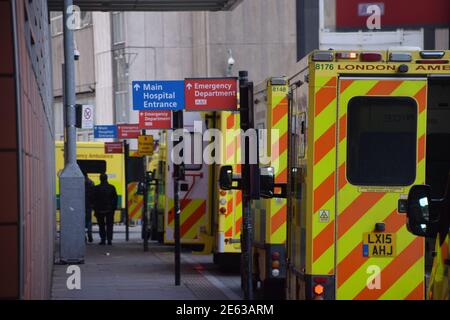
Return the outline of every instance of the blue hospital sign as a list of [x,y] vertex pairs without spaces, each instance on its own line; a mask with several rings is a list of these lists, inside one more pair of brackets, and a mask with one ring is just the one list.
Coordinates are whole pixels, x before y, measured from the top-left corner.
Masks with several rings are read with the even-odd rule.
[[133,101],[133,110],[174,111],[184,109],[184,81],[180,80],[181,81],[132,81]]
[[94,138],[97,139],[113,139],[117,138],[117,126],[115,125],[98,125],[94,127]]

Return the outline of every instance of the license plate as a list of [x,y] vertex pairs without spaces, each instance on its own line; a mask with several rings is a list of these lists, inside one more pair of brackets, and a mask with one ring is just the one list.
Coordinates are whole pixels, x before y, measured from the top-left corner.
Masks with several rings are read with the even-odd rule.
[[363,257],[394,257],[396,254],[396,241],[394,233],[377,233],[374,232],[370,233],[365,233],[363,236]]

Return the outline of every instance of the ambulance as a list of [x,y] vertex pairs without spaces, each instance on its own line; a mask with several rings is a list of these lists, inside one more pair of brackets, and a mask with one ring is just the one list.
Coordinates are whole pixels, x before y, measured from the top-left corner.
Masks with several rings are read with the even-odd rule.
[[[179,182],[179,194],[181,214],[180,217],[180,240],[182,245],[190,245],[195,249],[203,250],[206,246],[210,246],[211,238],[211,217],[207,191],[209,186],[209,170],[208,166],[204,164],[200,154],[200,161],[195,161],[199,154],[195,154],[194,146],[199,145],[202,151],[206,144],[202,138],[203,133],[206,129],[205,120],[199,112],[184,112],[184,139],[190,140],[191,144],[192,150],[183,147],[183,156],[185,163],[185,178]],[[172,131],[168,131],[165,137],[166,152],[166,165],[164,169],[165,184],[164,227],[164,244],[174,244],[175,241],[174,236],[175,219],[174,210],[174,163],[172,156],[179,152],[173,150]],[[196,123],[199,129],[196,133]]]
[[[286,235],[287,201],[285,196],[252,201],[253,245],[252,251],[254,264],[253,273],[256,291],[260,298],[282,299],[285,294],[286,264]],[[286,184],[288,176],[288,125],[289,121],[288,110],[288,86],[287,79],[282,77],[273,77],[256,86],[254,90],[254,116],[255,128],[258,132],[258,149],[260,162],[264,160],[264,166],[273,168],[274,180],[275,184]]]
[[330,299],[349,300],[396,299],[421,300],[426,298],[425,253],[425,240],[407,231],[408,195],[412,186],[427,184],[438,194],[444,190],[449,169],[450,113],[450,51],[341,51],[315,51],[299,62],[294,73],[289,78],[289,147],[287,195],[287,278],[286,294],[288,299]]
[[[115,223],[119,223],[122,219],[122,208],[125,208],[125,196],[124,159],[123,154],[105,154],[104,142],[77,142],[77,161],[82,171],[87,172],[90,179],[97,185],[100,183],[99,178],[99,174],[104,171],[108,176],[108,182],[115,187],[118,195],[118,203],[114,218]],[[56,170],[56,182],[57,214],[57,221],[59,224],[59,176],[64,167],[64,142],[60,141],[55,141]],[[97,223],[94,214],[92,217],[93,223]]]
[[220,163],[211,165],[210,170],[211,177],[209,191],[212,210],[213,231],[212,235],[213,239],[213,245],[212,250],[215,263],[224,269],[234,269],[239,268],[241,253],[242,202],[242,192],[239,190],[222,190],[219,185],[218,180],[221,165],[230,165],[235,172],[240,172],[241,168],[240,163],[241,156],[240,139],[240,117],[238,112],[223,111],[219,112],[208,113],[206,116],[208,127],[220,130],[222,137],[220,153],[221,159]]
[[152,158],[152,161],[155,162],[155,167],[151,169],[153,178],[153,185],[152,189],[153,193],[153,201],[149,205],[149,212],[151,212],[151,239],[162,243],[164,239],[164,225],[165,203],[165,178],[166,169],[165,171],[167,160],[166,142],[167,131],[159,131],[160,136],[159,145],[155,153]]

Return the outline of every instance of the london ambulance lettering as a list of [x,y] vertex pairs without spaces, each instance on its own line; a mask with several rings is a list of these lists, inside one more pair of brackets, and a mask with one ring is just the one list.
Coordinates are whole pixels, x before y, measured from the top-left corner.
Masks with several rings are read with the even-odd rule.
[[[337,63],[336,65],[337,71],[342,73],[355,71],[356,72],[364,71],[367,72],[379,71],[390,72],[397,72],[400,65],[394,64],[341,64]],[[412,65],[408,64],[410,74],[416,72],[421,73],[441,71],[441,72],[450,71],[450,64],[434,64],[424,65],[418,64]]]

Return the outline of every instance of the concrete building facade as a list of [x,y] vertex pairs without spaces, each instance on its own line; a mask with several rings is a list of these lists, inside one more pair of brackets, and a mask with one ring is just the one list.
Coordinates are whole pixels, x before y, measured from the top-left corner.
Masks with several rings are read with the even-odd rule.
[[[251,79],[258,82],[275,75],[287,75],[296,62],[296,0],[245,0],[231,12],[116,12],[108,13],[96,12],[91,14],[91,23],[82,23],[82,28],[75,33],[76,45],[81,54],[80,59],[77,63],[77,92],[78,102],[94,104],[96,109],[96,124],[129,123],[138,123],[138,113],[132,110],[132,100],[131,81],[136,80],[158,80],[181,79],[192,77],[223,77],[227,75],[227,62],[231,54],[236,62],[231,71],[231,76],[237,76],[239,70],[248,70]],[[60,93],[62,87],[60,76],[56,75],[54,79],[56,138],[61,138],[63,132]],[[54,34],[52,41],[54,48],[53,66],[56,70],[61,69],[62,51],[60,35]],[[91,131],[84,135],[80,131],[79,140],[93,140]]]

